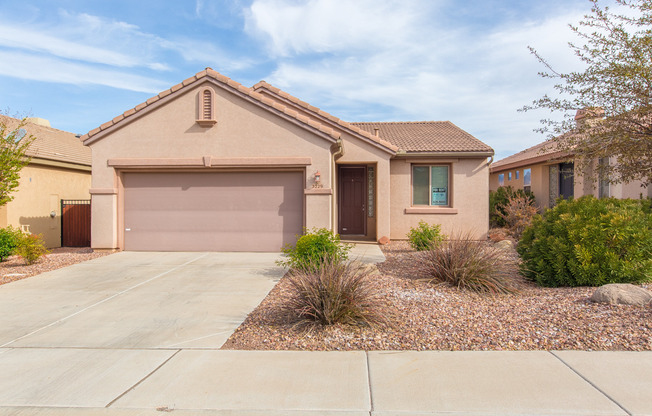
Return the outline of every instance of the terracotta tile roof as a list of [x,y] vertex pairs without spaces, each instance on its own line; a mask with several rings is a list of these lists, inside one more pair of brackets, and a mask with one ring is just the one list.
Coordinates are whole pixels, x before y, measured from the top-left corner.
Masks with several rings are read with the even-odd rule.
[[[91,165],[91,150],[82,144],[79,138],[72,133],[27,122],[23,127],[26,131],[28,135],[33,135],[35,139],[25,153],[30,157],[89,166]],[[13,130],[19,125],[20,120],[2,115],[0,115],[0,121],[6,124],[9,130]]]
[[264,81],[260,81],[251,88],[257,92],[269,92],[282,98],[321,118],[329,121],[345,129],[354,134],[365,138],[395,152],[400,149],[395,144],[380,137],[375,136],[368,131],[360,128],[353,123],[346,122],[326,112],[303,101],[280,89]]
[[491,164],[490,168],[490,172],[495,172],[547,161],[564,157],[564,153],[557,150],[557,146],[553,142],[545,141],[536,145],[502,159]]
[[493,154],[493,149],[449,121],[419,121],[415,122],[356,122],[351,124],[372,134],[377,130],[380,137],[392,143],[406,153],[435,152],[485,152]]
[[85,143],[94,136],[122,122],[126,119],[133,117],[142,110],[156,103],[160,100],[190,85],[200,81],[207,77],[219,82],[223,86],[243,95],[251,98],[272,109],[282,113],[294,119],[308,128],[315,129],[322,133],[330,136],[336,140],[340,138],[340,133],[333,130],[333,129],[316,122],[277,102],[256,92],[251,88],[245,86],[225,76],[210,68],[206,69],[164,91],[129,110],[85,134],[81,138]]

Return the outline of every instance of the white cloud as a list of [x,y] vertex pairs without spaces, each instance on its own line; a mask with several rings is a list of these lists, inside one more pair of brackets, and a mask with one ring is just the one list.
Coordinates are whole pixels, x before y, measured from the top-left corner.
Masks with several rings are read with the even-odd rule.
[[412,23],[420,20],[431,6],[431,2],[413,2],[397,0],[378,1],[374,0],[310,0],[299,3],[285,0],[256,0],[246,12],[246,28],[250,33],[260,36],[270,43],[271,51],[277,55],[286,56],[296,53],[317,53],[346,51],[350,53],[372,48],[398,46],[403,38],[413,32]]
[[517,113],[517,109],[551,90],[551,82],[539,78],[537,73],[544,69],[526,49],[530,44],[562,71],[578,69],[577,61],[566,45],[572,37],[566,23],[578,21],[586,10],[580,12],[569,8],[546,19],[512,22],[480,30],[471,26],[454,26],[427,1],[397,2],[390,0],[367,1],[311,0],[299,3],[289,0],[258,0],[252,5],[247,18],[248,31],[268,41],[270,54],[284,57],[267,80],[311,103],[318,103],[338,116],[352,120],[431,120],[448,119],[499,150],[517,151],[544,139],[532,131],[547,114]]
[[4,75],[22,79],[38,81],[78,85],[101,85],[121,89],[155,94],[169,87],[166,83],[154,80],[150,78],[110,69],[99,68],[95,66],[85,64],[70,62],[48,56],[36,55],[13,51],[0,51],[0,75]]
[[[64,81],[55,81],[67,79],[64,71],[73,68],[73,74],[85,74],[85,68],[95,65],[102,69],[102,73],[110,79],[102,85],[126,85],[120,88],[151,91],[150,87],[139,87],[130,81],[120,82],[120,78],[135,70],[146,69],[159,72],[172,70],[168,62],[178,61],[179,57],[185,62],[200,63],[199,68],[219,64],[220,69],[231,70],[240,69],[252,65],[250,60],[234,58],[211,42],[185,38],[165,38],[141,31],[138,26],[124,22],[82,13],[71,13],[60,10],[54,22],[33,22],[28,25],[19,26],[12,22],[5,22],[0,16],[0,51],[15,52],[24,58],[35,60],[34,54],[40,55],[38,59],[46,63],[54,75],[49,76],[45,73],[43,79],[60,82],[74,83],[75,77]],[[5,62],[2,66],[4,75],[20,78],[27,76],[23,72]],[[139,79],[138,75],[131,75],[131,80]]]

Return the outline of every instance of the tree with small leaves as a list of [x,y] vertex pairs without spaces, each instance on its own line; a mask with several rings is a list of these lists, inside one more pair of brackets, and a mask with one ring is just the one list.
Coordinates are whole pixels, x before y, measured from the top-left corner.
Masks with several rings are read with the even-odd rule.
[[[592,4],[591,12],[577,25],[570,25],[571,30],[582,40],[583,44],[568,43],[576,56],[586,65],[583,71],[560,73],[534,49],[529,49],[548,70],[540,76],[556,80],[556,96],[545,95],[521,110],[543,109],[565,113],[562,120],[544,119],[538,131],[549,134],[551,146],[572,156],[577,170],[589,181],[594,181],[601,175],[608,177],[611,183],[622,183],[640,181],[646,186],[652,183],[652,0],[615,0],[616,8],[602,7],[599,0],[589,0]],[[601,164],[595,169],[595,160],[614,156],[616,163]]]
[[6,118],[0,118],[0,206],[5,205],[13,199],[13,193],[19,185],[20,171],[29,163],[30,159],[25,154],[26,150],[35,138],[31,135],[27,135],[23,128],[26,123],[24,119],[18,123],[18,125],[12,128],[8,125]]

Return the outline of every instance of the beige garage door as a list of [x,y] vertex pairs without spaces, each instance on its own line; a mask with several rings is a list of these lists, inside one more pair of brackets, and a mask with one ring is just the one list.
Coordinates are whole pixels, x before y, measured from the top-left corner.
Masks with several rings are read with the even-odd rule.
[[220,173],[128,173],[124,175],[124,236],[125,250],[150,251],[278,251],[286,244],[296,242],[296,234],[301,234],[303,223],[303,174],[299,172],[224,172]]

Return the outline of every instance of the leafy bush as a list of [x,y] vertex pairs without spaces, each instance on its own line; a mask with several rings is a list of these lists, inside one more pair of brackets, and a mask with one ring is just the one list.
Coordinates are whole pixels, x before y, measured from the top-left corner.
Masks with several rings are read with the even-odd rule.
[[503,186],[494,191],[489,192],[490,218],[490,225],[493,227],[504,227],[508,225],[505,220],[500,214],[506,214],[504,208],[509,202],[510,198],[515,197],[521,197],[526,198],[534,207],[535,201],[535,196],[530,192],[526,192],[521,189],[515,190],[510,186]]
[[358,326],[376,326],[389,324],[389,320],[383,307],[381,294],[371,283],[363,265],[357,262],[341,263],[334,261],[326,261],[312,267],[292,270],[288,276],[291,287],[290,295],[284,309],[296,318],[300,323],[329,325],[336,324],[342,324]]
[[34,264],[38,259],[44,255],[49,253],[45,247],[41,235],[27,234],[21,233],[21,237],[18,242],[15,250],[15,254],[19,255],[24,261],[28,265]]
[[536,216],[531,227],[526,229],[517,247],[523,261],[522,272],[526,277],[544,286],[597,286],[609,283],[624,283],[648,281],[652,280],[652,215],[650,211],[650,202],[646,200],[597,199],[591,196],[585,196],[575,200],[560,200],[555,207],[546,211],[543,216]]
[[0,229],[0,262],[4,261],[8,257],[13,254],[20,238],[22,233],[18,230],[8,225],[8,227]]
[[441,233],[441,226],[438,224],[433,224],[431,225],[422,220],[419,223],[417,228],[411,228],[407,235],[411,247],[418,251],[425,251],[441,243],[444,237]]
[[496,248],[489,246],[484,242],[471,239],[469,235],[457,235],[453,239],[446,241],[440,245],[433,248],[426,253],[426,259],[428,270],[435,280],[445,282],[457,287],[477,292],[494,294],[501,293],[514,293],[518,292],[513,274],[513,264],[506,259],[502,251]]
[[504,221],[511,235],[518,240],[521,236],[523,232],[532,222],[533,218],[537,213],[537,207],[533,205],[533,200],[526,197],[514,194],[509,197],[507,202],[502,208],[502,212],[497,213]]
[[295,246],[288,245],[282,249],[283,253],[287,255],[287,260],[283,261],[278,261],[277,264],[288,267],[292,269],[309,270],[315,270],[324,263],[332,263],[337,264],[346,260],[351,249],[352,245],[340,242],[340,236],[324,228],[319,229],[313,228],[309,233],[307,229],[303,236],[299,237]]

